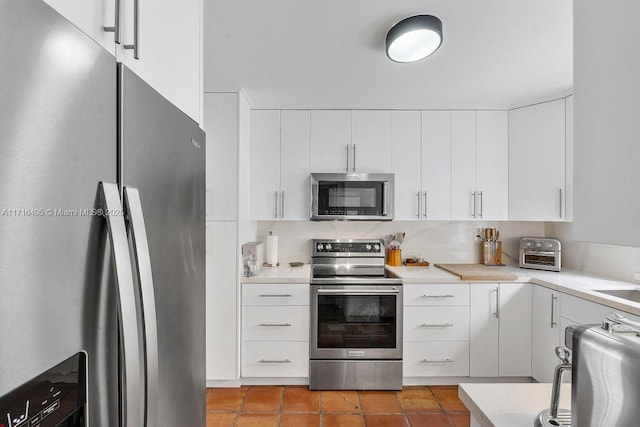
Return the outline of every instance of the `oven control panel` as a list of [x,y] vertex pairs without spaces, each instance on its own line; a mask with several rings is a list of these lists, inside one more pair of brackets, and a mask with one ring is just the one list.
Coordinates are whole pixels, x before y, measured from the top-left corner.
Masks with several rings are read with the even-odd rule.
[[340,240],[334,240],[312,239],[312,256],[352,256],[357,255],[380,256],[384,257],[384,244],[382,240],[371,239],[367,240],[356,239]]
[[522,249],[544,251],[561,251],[561,242],[555,239],[545,238],[527,237],[523,237],[520,242],[520,248]]

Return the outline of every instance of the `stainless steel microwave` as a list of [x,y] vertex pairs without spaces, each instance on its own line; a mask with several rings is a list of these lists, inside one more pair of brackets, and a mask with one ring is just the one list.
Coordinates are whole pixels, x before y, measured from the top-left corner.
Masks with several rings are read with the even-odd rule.
[[394,174],[374,173],[311,173],[311,220],[360,220],[389,221],[393,219],[394,191]]

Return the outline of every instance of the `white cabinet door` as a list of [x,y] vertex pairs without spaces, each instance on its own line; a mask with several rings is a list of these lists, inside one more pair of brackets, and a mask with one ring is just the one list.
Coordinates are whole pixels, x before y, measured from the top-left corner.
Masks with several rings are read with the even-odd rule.
[[479,199],[476,192],[476,111],[452,111],[451,116],[451,206],[452,220],[477,220],[478,208],[477,204]]
[[201,52],[202,8],[201,0],[187,0],[177,1],[167,0],[139,1],[138,20],[138,33],[139,59],[134,59],[134,51],[125,49],[125,45],[134,44],[134,0],[121,0],[121,44],[116,46],[116,57],[150,85],[198,123],[200,123],[201,83]]
[[95,41],[99,43],[103,48],[115,56],[116,45],[113,32],[105,32],[103,27],[114,27],[115,23],[115,0],[99,1],[73,0],[46,0],[44,1]]
[[423,197],[421,190],[421,113],[417,111],[393,111],[391,115],[392,163],[392,171],[395,175],[395,203],[394,220],[414,220],[421,219],[424,213],[422,209]]
[[532,318],[532,349],[531,372],[532,377],[540,382],[552,382],[554,370],[559,361],[555,353],[555,348],[560,345],[561,334],[560,325],[560,312],[559,308],[560,298],[560,294],[556,291],[536,285],[533,289]]
[[531,285],[526,283],[500,283],[499,338],[499,376],[531,376],[531,350],[532,292]]
[[343,110],[316,110],[311,112],[311,171],[315,173],[346,173],[350,168],[351,148],[351,111]]
[[206,93],[205,98],[203,127],[207,135],[206,160],[206,220],[236,220],[237,208],[238,150],[238,93]]
[[[423,205],[421,211],[424,220],[451,220],[451,111],[423,111],[422,116],[422,199]],[[409,152],[405,157],[411,157]]]
[[290,220],[308,220],[310,216],[310,111],[304,111],[282,110],[281,115],[281,133],[280,146],[281,150],[280,173],[280,184],[281,192],[280,205],[281,210],[280,215],[281,219]]
[[469,376],[469,342],[435,342],[427,341],[425,342],[408,342],[404,345],[403,368],[403,376],[408,377],[432,377]]
[[509,111],[509,220],[560,221],[565,219],[564,195],[566,187],[565,178],[565,101],[563,99]]
[[499,284],[474,283],[470,287],[471,291],[470,312],[470,377],[497,377],[499,373],[498,358],[499,329],[498,308]]
[[352,115],[352,168],[355,172],[378,173],[387,173],[391,172],[392,159],[391,158],[391,139],[392,132],[391,111],[379,110],[353,110]]
[[509,176],[508,169],[508,111],[477,111],[477,157],[476,168],[477,180],[476,189],[479,194],[478,219],[485,220],[508,220],[508,214]]
[[280,203],[280,110],[254,110],[252,114],[251,139],[251,220],[271,220],[279,218],[281,208]]
[[207,380],[234,380],[239,378],[238,367],[239,353],[237,311],[237,269],[238,261],[236,243],[236,223],[229,221],[222,222],[212,221],[207,221],[206,226],[206,374]]

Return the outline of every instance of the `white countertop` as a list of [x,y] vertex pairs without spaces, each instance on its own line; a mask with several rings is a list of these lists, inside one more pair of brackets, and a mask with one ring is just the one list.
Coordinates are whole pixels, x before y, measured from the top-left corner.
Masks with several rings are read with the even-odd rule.
[[[631,289],[638,288],[638,284],[595,276],[576,271],[566,270],[555,272],[525,269],[509,266],[500,267],[507,272],[518,276],[516,282],[529,282],[572,295],[640,316],[640,304],[630,301],[595,292],[594,289]],[[387,266],[388,271],[403,279],[404,285],[438,283],[472,283],[474,282],[460,281],[459,277],[437,267],[391,267]],[[291,283],[310,284],[310,265],[306,264],[301,267],[282,266],[278,267],[263,267],[256,277],[242,277],[242,283]]]
[[[497,383],[493,384],[477,383],[461,383],[459,387],[459,397],[469,410],[473,418],[483,427],[506,427],[533,426],[534,420],[541,411],[549,408],[551,395],[552,383]],[[571,410],[571,384],[562,384],[560,396],[560,409]]]

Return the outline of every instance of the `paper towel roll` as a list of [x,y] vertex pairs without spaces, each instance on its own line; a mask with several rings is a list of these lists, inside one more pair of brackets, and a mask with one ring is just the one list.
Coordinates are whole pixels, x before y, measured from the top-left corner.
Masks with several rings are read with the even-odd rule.
[[274,235],[268,235],[265,240],[266,254],[266,263],[273,266],[277,265],[278,261],[278,236]]

